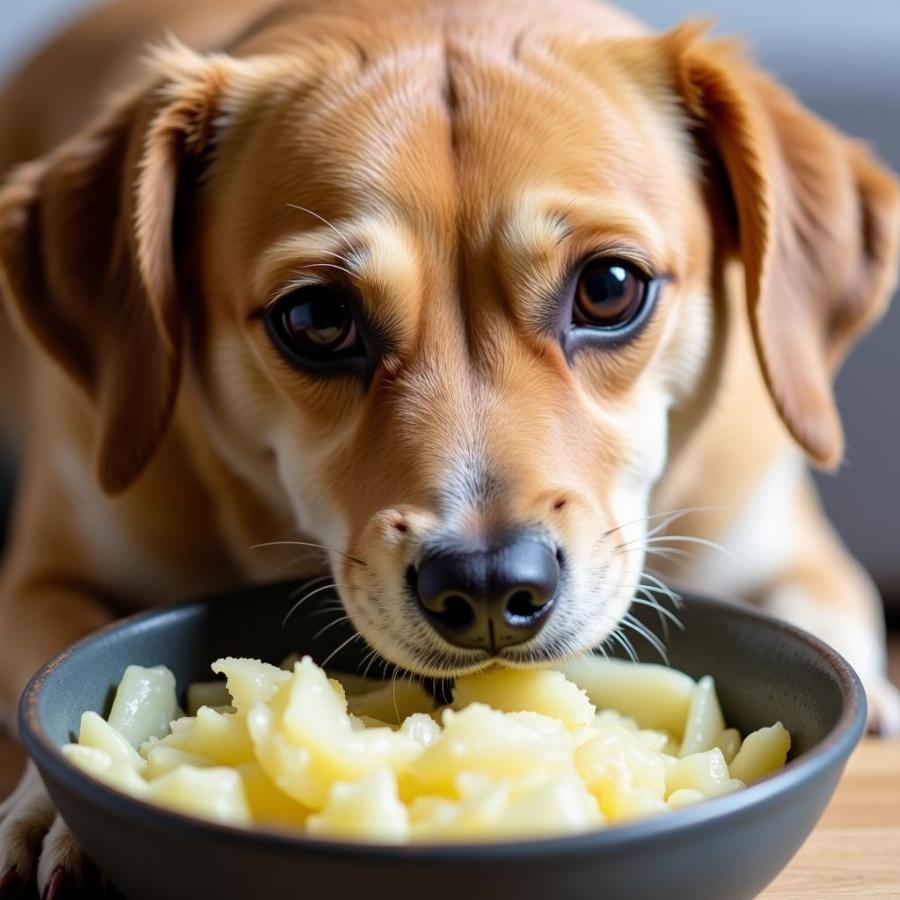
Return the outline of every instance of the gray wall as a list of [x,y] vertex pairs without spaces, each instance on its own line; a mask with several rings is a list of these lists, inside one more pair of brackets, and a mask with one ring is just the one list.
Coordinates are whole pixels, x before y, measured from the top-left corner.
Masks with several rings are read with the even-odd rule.
[[[714,16],[718,32],[742,34],[758,59],[813,108],[848,132],[867,138],[887,161],[900,171],[900,0],[693,0],[624,0],[620,3],[656,26],[667,27],[687,16]],[[900,329],[900,303],[896,303],[878,330],[855,353],[840,376],[838,391],[848,438],[848,458],[839,475],[820,480],[826,504],[847,542],[879,580],[885,592],[900,602]],[[91,0],[0,0],[0,78],[36,43]]]

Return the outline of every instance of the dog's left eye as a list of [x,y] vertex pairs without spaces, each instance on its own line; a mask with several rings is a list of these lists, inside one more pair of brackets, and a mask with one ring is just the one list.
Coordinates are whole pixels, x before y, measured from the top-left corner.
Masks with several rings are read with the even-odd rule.
[[302,366],[319,368],[364,357],[365,353],[349,298],[339,289],[324,285],[309,285],[290,292],[279,299],[266,310],[265,319],[270,335],[279,351],[291,361]]
[[573,322],[577,325],[584,325],[608,329],[621,328],[636,318],[644,305],[652,281],[628,262],[616,259],[599,258],[587,261],[580,273],[576,284],[573,308]]

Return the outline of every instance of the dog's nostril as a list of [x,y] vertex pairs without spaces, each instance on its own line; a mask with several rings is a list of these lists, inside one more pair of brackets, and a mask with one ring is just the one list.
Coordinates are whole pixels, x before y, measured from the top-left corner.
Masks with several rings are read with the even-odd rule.
[[450,594],[443,597],[443,605],[445,609],[449,607],[456,606],[463,604],[468,605],[466,598],[458,594]]
[[523,618],[530,618],[542,607],[548,602],[549,598],[542,600],[529,590],[519,590],[510,595],[506,604],[506,612],[516,617]]
[[446,627],[455,630],[461,630],[469,627],[473,624],[475,616],[472,604],[464,596],[457,594],[450,594],[442,597],[442,608],[434,613]]

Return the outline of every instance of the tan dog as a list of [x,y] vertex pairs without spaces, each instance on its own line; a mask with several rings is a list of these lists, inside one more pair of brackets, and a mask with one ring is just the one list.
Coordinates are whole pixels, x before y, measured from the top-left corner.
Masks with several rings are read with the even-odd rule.
[[[830,379],[852,343],[884,310],[896,275],[900,206],[897,183],[864,148],[834,132],[743,59],[738,49],[688,26],[658,37],[616,10],[581,0],[395,0],[280,3],[264,15],[255,0],[129,0],[78,25],[26,68],[0,102],[0,167],[22,162],[0,197],[0,248],[6,304],[29,348],[4,332],[3,372],[21,409],[9,432],[21,436],[22,480],[0,594],[0,699],[9,714],[28,676],[47,656],[119,614],[236,582],[273,576],[273,557],[250,549],[263,541],[296,540],[324,544],[347,614],[384,658],[422,673],[458,673],[493,661],[517,666],[581,652],[617,634],[630,603],[663,600],[661,576],[714,595],[741,597],[809,628],[840,648],[860,671],[882,728],[898,727],[897,697],[885,679],[881,615],[876,591],[822,516],[803,456],[832,469],[843,453]],[[53,811],[30,772],[0,826],[0,878],[10,865],[27,879]],[[78,873],[77,851],[58,820],[46,840],[37,876],[42,890],[58,867]],[[154,53],[148,74],[138,60],[168,27],[182,40]],[[311,561],[292,573],[323,572]],[[728,558],[701,543],[723,543]]]

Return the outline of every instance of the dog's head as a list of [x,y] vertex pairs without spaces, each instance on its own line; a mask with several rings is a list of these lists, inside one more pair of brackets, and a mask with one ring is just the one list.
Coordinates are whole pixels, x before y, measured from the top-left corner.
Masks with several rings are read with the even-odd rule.
[[772,399],[788,430],[816,463],[832,467],[843,452],[830,378],[851,343],[886,304],[896,268],[899,201],[896,183],[862,147],[840,136],[744,61],[731,44],[707,41],[696,27],[650,37],[590,3],[551,13],[545,4],[454,4],[452,15],[428,4],[398,2],[396,11],[292,9],[266,19],[227,54],[201,56],[177,46],[156,55],[159,84],[123,99],[83,135],[18,173],[0,200],[0,257],[18,316],[96,402],[98,476],[110,493],[126,489],[154,455],[181,384],[223,462],[251,489],[288,508],[299,532],[328,546],[346,612],[373,647],[398,664],[433,674],[479,667],[495,656],[513,666],[583,650],[605,639],[625,612],[642,573],[650,491],[667,464],[669,433],[697,420],[709,403],[724,326],[735,305],[726,268],[742,267],[741,304]]

